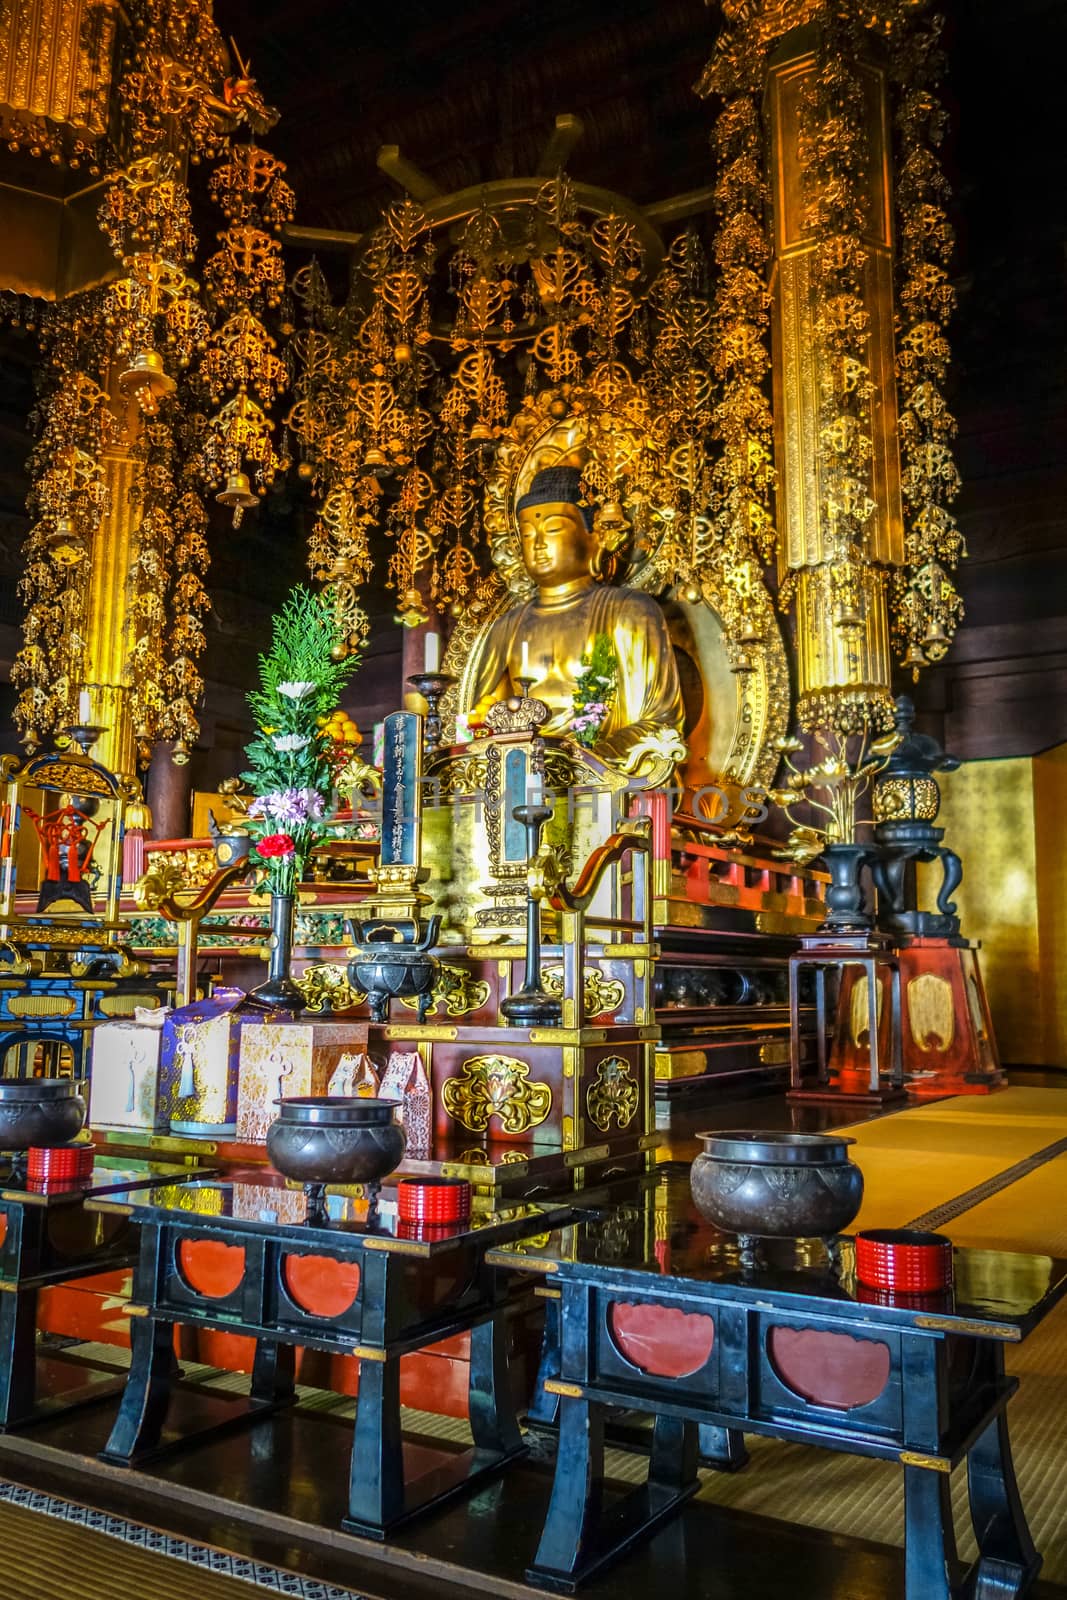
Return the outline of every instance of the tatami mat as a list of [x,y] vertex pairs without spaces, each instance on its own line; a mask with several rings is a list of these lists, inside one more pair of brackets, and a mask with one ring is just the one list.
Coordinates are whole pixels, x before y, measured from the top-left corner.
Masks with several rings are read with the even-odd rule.
[[978,1204],[944,1227],[957,1245],[1017,1252],[1021,1251],[1062,1257],[1067,1256],[1067,1154],[1061,1154],[1054,1160],[1022,1178],[996,1195]]
[[1067,1137],[1067,1090],[1012,1087],[993,1095],[963,1096],[907,1109],[838,1130],[856,1140],[851,1155],[865,1173],[864,1205],[853,1227],[858,1228],[898,1226],[984,1184]]
[[363,1600],[357,1593],[199,1545],[53,1496],[0,1483],[0,1600],[247,1600],[256,1593],[251,1584],[294,1600]]

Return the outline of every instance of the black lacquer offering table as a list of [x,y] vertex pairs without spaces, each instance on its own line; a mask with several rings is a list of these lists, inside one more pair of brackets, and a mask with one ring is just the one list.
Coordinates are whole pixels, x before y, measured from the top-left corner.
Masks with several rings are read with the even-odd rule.
[[[132,1361],[126,1392],[102,1460],[125,1466],[205,1439],[171,1402],[174,1323],[252,1336],[257,1341],[249,1397],[239,1423],[293,1402],[295,1346],[357,1357],[359,1386],[345,1529],[378,1539],[415,1514],[438,1504],[524,1452],[507,1378],[506,1318],[524,1299],[513,1277],[486,1265],[487,1248],[545,1233],[574,1214],[571,1206],[547,1202],[477,1209],[470,1222],[440,1227],[401,1222],[387,1199],[375,1210],[350,1191],[326,1189],[326,1221],[309,1221],[306,1196],[271,1173],[258,1172],[107,1197],[93,1204],[104,1215],[126,1214],[141,1226],[141,1248],[130,1309]],[[406,1354],[468,1330],[471,1334],[469,1412],[474,1448],[460,1456],[444,1451],[419,1481],[406,1484],[400,1410],[400,1358]]]
[[[821,1245],[772,1244],[768,1266],[741,1268],[735,1243],[708,1227],[691,1203],[687,1174],[664,1174],[656,1191],[556,1233],[535,1255],[493,1250],[491,1263],[547,1272],[560,1301],[558,1375],[544,1377],[544,1389],[559,1401],[559,1445],[551,1503],[527,1582],[565,1594],[649,1534],[696,1492],[698,1459],[730,1470],[745,1465],[744,1432],[902,1462],[905,1480],[907,1600],[1008,1600],[1027,1591],[1040,1566],[1021,1507],[1010,1452],[1005,1408],[1018,1383],[1004,1374],[1004,1345],[1024,1339],[1067,1291],[1067,1263],[1047,1257],[956,1250],[954,1288],[922,1299],[864,1288],[855,1281],[851,1243],[842,1245],[840,1271],[834,1274]],[[647,1484],[606,1509],[603,1442],[606,1407],[615,1406],[654,1416]],[[965,1461],[979,1560],[964,1579],[958,1573],[949,1494],[950,1472]]]
[[99,1369],[38,1351],[36,1333],[39,1290],[66,1282],[133,1266],[138,1254],[137,1232],[124,1215],[104,1220],[86,1212],[88,1200],[157,1183],[166,1177],[179,1182],[183,1169],[170,1164],[97,1157],[88,1176],[65,1182],[37,1181],[12,1173],[0,1178],[0,1431],[14,1430],[55,1415],[60,1410],[109,1396],[121,1388],[125,1377],[101,1376]]

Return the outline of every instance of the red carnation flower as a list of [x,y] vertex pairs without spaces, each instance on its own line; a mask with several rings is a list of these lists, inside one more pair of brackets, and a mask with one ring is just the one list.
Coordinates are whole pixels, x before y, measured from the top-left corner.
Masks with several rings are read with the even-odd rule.
[[295,853],[296,846],[294,840],[289,834],[282,832],[263,837],[256,845],[257,852],[264,858],[286,857]]

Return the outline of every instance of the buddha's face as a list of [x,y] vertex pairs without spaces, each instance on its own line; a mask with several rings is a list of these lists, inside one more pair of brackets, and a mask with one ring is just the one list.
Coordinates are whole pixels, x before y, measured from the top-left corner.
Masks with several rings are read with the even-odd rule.
[[519,514],[519,528],[524,566],[538,587],[551,587],[590,577],[595,545],[594,535],[587,527],[579,509],[572,504],[560,502],[525,508]]

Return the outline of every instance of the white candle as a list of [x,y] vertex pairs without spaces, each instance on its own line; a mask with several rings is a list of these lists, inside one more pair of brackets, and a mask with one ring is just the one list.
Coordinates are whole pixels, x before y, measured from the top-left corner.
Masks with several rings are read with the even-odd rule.
[[525,680],[530,679],[529,644],[528,638],[521,641],[521,660],[520,677]]
[[89,724],[90,714],[90,697],[87,689],[82,689],[79,694],[78,707],[78,721],[80,725],[85,726]]
[[543,781],[541,775],[529,768],[526,775],[526,805],[539,805],[543,803]]
[[436,631],[426,633],[425,641],[424,672],[429,673],[435,673],[439,670],[440,660],[440,636]]

